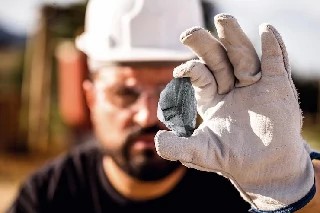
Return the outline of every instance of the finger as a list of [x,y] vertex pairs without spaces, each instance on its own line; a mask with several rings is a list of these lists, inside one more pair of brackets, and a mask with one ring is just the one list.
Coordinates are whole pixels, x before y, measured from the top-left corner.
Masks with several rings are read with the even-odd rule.
[[261,78],[259,57],[258,56],[253,45],[247,36],[243,31],[237,21],[234,17],[228,14],[217,14],[214,19],[219,39],[224,46],[227,52],[230,61],[233,66],[234,70],[234,74],[236,78],[236,87],[248,86],[256,82]]
[[234,83],[235,79],[234,78],[232,65],[230,63],[225,50],[219,41],[212,36],[208,31],[202,28],[198,27],[193,28],[189,29],[182,33],[180,37],[181,42],[187,46],[194,51],[197,56],[207,65],[211,72],[213,72],[215,78],[217,82],[218,90],[218,94],[224,94],[229,92],[234,87]]
[[210,71],[202,61],[196,60],[191,60],[175,68],[172,75],[176,78],[183,77],[190,77],[191,82],[195,92],[195,97],[197,101],[198,110],[201,116],[203,116],[203,113],[211,106],[213,101],[217,94],[217,85],[214,77]]
[[298,95],[291,77],[291,70],[288,57],[287,51],[284,43],[280,34],[272,25],[268,24],[261,24],[259,27],[259,32],[261,39],[262,54],[261,61],[262,76],[277,76],[286,75],[294,94],[295,97],[298,101]]
[[155,139],[155,144],[156,150],[159,156],[165,159],[173,161],[179,161],[186,166],[198,169],[210,171],[221,169],[223,165],[222,161],[217,159],[222,157],[221,153],[216,145],[214,137],[209,139],[209,134],[203,130],[199,129],[190,137],[180,137],[176,136],[173,132],[169,131],[161,130],[156,134]]
[[270,75],[279,75],[290,74],[290,67],[288,61],[288,57],[285,45],[280,35],[276,29],[272,25],[266,24],[261,24],[259,27],[259,33],[261,38],[262,52],[262,66],[263,74]]

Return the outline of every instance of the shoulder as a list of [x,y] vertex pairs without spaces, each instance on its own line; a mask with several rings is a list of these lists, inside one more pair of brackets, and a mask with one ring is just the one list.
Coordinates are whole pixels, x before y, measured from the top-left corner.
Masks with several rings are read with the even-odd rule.
[[31,173],[21,185],[21,191],[30,191],[39,195],[45,195],[50,197],[63,190],[68,193],[72,193],[73,189],[69,187],[77,188],[81,185],[86,183],[87,176],[96,172],[90,170],[94,170],[98,160],[99,152],[98,147],[94,144],[84,144],[73,148],[65,153],[61,154],[48,162],[38,169]]
[[229,180],[223,176],[218,174],[214,172],[210,172],[202,171],[195,169],[189,169],[188,168],[186,177],[191,180],[193,181],[196,180],[201,180],[201,183],[208,184],[207,182],[213,182],[213,183],[218,185],[225,184],[229,184]]
[[[12,211],[20,209],[32,209],[36,212],[41,211],[45,211],[54,206],[63,206],[70,205],[70,199],[78,197],[83,188],[87,187],[88,180],[90,175],[94,175],[96,172],[91,170],[94,170],[98,160],[99,150],[95,144],[83,144],[85,145],[80,145],[62,154],[51,160],[31,174],[20,186],[16,198],[11,207]],[[69,200],[66,204],[66,199]]]
[[84,169],[87,164],[93,163],[96,159],[99,153],[98,146],[94,143],[89,143],[85,144],[81,144],[59,155],[47,162],[42,166],[33,172],[30,176],[30,178],[44,178],[48,176],[52,177],[52,175],[61,175],[61,173],[74,171],[75,172],[81,172],[80,170]]
[[234,195],[237,197],[240,195],[232,183],[229,179],[217,173],[213,172],[209,172],[201,171],[194,169],[189,169],[186,178],[186,182],[196,184],[198,189],[206,190],[212,192],[214,191],[217,195],[221,193],[229,196]]
[[232,210],[235,208],[241,211],[242,210],[248,211],[250,207],[249,204],[244,201],[237,190],[231,182],[230,180],[223,176],[213,172],[209,172],[201,171],[194,169],[189,169],[185,177],[184,182],[185,188],[189,187],[188,190],[192,190],[192,193],[196,195],[195,200],[200,194],[201,199],[200,201],[201,203],[205,201],[211,203],[214,199],[216,203],[216,208],[220,208],[220,203],[230,202],[234,205],[231,206],[223,206],[223,209],[228,210],[226,209]]

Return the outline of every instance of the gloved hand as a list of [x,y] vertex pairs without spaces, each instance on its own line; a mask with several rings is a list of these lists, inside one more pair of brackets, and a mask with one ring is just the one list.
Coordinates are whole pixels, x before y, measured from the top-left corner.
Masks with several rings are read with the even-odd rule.
[[301,136],[302,116],[298,101],[298,96],[292,80],[286,49],[281,37],[274,27],[268,24],[261,24],[259,28],[262,48],[262,55],[260,61],[252,44],[239,25],[235,18],[227,14],[220,14],[215,17],[215,23],[218,33],[218,38],[214,38],[209,32],[201,28],[197,27],[186,30],[181,37],[181,41],[190,48],[199,56],[199,60],[191,60],[175,68],[173,74],[175,78],[190,77],[195,91],[198,112],[202,118],[203,122],[194,132],[191,137],[179,137],[170,131],[161,130],[156,134],[155,139],[157,153],[163,158],[174,161],[179,161],[188,167],[211,172],[215,172],[228,178],[239,191],[242,197],[253,206],[250,212],[293,212],[304,206],[311,200],[315,193],[314,182],[314,172],[309,154],[308,146]]

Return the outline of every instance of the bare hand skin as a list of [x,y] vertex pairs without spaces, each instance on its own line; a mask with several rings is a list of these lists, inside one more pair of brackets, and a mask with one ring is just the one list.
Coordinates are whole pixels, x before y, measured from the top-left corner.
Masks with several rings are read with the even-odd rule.
[[312,200],[303,208],[300,210],[296,212],[299,213],[320,213],[320,160],[313,160],[313,163],[315,175],[316,189],[316,193]]

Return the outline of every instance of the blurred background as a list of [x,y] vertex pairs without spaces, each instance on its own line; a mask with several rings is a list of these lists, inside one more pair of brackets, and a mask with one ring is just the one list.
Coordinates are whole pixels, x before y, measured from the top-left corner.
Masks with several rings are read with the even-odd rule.
[[[13,199],[21,182],[33,171],[41,166],[47,161],[89,138],[91,133],[91,127],[88,113],[81,90],[81,81],[86,78],[87,72],[84,57],[74,46],[74,39],[83,29],[86,0],[0,0],[0,7],[0,212],[4,211]],[[205,4],[206,10],[214,14],[222,12],[230,13],[236,17],[244,30],[252,41],[260,54],[260,43],[258,29],[259,24],[265,22],[271,23],[279,30],[282,35],[288,50],[293,77],[300,96],[300,102],[304,117],[303,136],[314,149],[320,150],[320,60],[318,54],[320,47],[320,2],[308,0],[304,1],[292,0],[264,0],[206,0]],[[213,17],[207,17],[209,22],[213,22]]]

